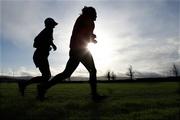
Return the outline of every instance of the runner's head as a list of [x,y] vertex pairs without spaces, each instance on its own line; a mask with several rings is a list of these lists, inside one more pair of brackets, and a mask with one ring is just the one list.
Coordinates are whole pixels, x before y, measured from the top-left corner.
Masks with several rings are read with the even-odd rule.
[[84,6],[84,8],[82,10],[82,14],[89,17],[90,18],[95,21],[96,20],[97,14],[95,8],[91,7]]
[[46,18],[44,22],[46,27],[54,27],[58,24],[57,21],[56,23],[54,19],[50,18]]

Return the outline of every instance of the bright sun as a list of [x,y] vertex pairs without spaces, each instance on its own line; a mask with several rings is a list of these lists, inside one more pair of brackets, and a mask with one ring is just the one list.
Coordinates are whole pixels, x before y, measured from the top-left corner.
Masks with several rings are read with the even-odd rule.
[[91,52],[95,62],[95,64],[101,65],[105,65],[110,64],[112,57],[113,48],[112,45],[109,44],[105,41],[101,41],[99,42],[98,40],[97,44],[91,43],[88,44],[88,48]]

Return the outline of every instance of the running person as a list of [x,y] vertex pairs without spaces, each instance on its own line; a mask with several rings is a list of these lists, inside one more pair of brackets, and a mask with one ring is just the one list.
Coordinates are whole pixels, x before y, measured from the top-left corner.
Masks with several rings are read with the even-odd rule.
[[50,18],[46,18],[44,22],[45,24],[45,28],[35,37],[33,47],[36,48],[36,49],[33,56],[33,60],[36,67],[39,68],[40,72],[41,72],[42,76],[33,77],[33,78],[27,81],[20,81],[19,84],[19,89],[21,93],[22,96],[24,96],[24,92],[26,87],[30,84],[35,83],[47,82],[50,78],[51,76],[50,67],[49,69],[49,64],[48,60],[49,52],[53,47],[54,51],[58,48],[56,46],[53,42],[53,29],[58,23],[55,22],[54,19]]
[[84,7],[82,10],[82,14],[78,17],[76,21],[73,29],[71,38],[70,43],[69,59],[66,65],[66,66],[65,70],[61,73],[57,75],[51,80],[45,83],[38,86],[38,96],[40,100],[43,100],[46,92],[50,87],[63,80],[70,77],[71,75],[75,70],[79,64],[81,62],[86,68],[90,74],[90,78],[89,80],[91,89],[92,99],[97,100],[105,98],[103,97],[105,96],[100,96],[97,92],[97,84],[96,86],[97,81],[96,74],[96,70],[93,58],[90,52],[87,47],[88,43],[93,42],[93,43],[97,43],[96,39],[95,41],[96,36],[93,32],[93,31],[95,27],[94,21],[95,21],[97,16],[95,8],[91,7]]

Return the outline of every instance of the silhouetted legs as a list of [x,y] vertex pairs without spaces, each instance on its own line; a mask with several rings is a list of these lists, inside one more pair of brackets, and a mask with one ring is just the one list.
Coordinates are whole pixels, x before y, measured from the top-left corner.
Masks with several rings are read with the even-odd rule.
[[26,86],[33,83],[37,83],[46,82],[50,79],[51,75],[49,67],[49,65],[47,64],[44,66],[39,67],[40,73],[41,71],[42,76],[33,77],[33,78],[25,82],[26,84]]
[[46,82],[50,79],[51,75],[49,67],[49,63],[47,58],[44,58],[41,63],[40,65],[39,63],[39,69],[42,75],[43,76],[40,76],[34,77],[27,81],[21,81],[18,83],[20,92],[21,92],[21,95],[24,96],[24,92],[27,86],[33,83],[39,83]]
[[88,70],[90,74],[89,82],[90,82],[91,91],[92,95],[96,95],[97,94],[96,85],[97,81],[96,74],[96,70],[93,58],[90,52],[87,52],[83,58],[82,56],[81,62],[86,68]]
[[70,57],[70,58],[67,63],[65,70],[61,73],[56,75],[54,78],[49,81],[45,83],[44,82],[44,87],[47,89],[61,81],[67,78],[69,78],[74,71],[76,69],[80,62],[79,61],[79,60],[73,57]]
[[47,82],[42,84],[42,88],[47,89],[59,82],[65,79],[70,77],[71,75],[75,70],[79,64],[81,62],[86,68],[89,71],[90,75],[90,81],[91,91],[92,95],[96,95],[97,94],[96,85],[97,80],[96,77],[96,70],[93,58],[91,54],[88,50],[84,49],[86,50],[70,50],[70,57],[67,63],[65,70],[61,73],[57,75],[51,80]]

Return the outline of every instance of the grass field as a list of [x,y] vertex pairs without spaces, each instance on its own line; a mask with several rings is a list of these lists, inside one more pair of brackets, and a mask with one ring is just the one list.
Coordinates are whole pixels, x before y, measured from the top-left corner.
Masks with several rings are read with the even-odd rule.
[[177,91],[178,87],[178,82],[160,82],[158,83],[99,83],[98,86],[99,92],[108,96],[110,96],[107,99],[101,102],[95,102],[91,100],[89,84],[87,83],[68,83],[70,84],[65,83],[59,84],[50,89],[47,94],[48,99],[43,102],[41,102],[35,99],[36,95],[36,85],[30,85],[27,89],[25,97],[21,97],[18,91],[17,84],[15,83],[0,83],[0,108],[1,120],[180,120],[180,96]]

